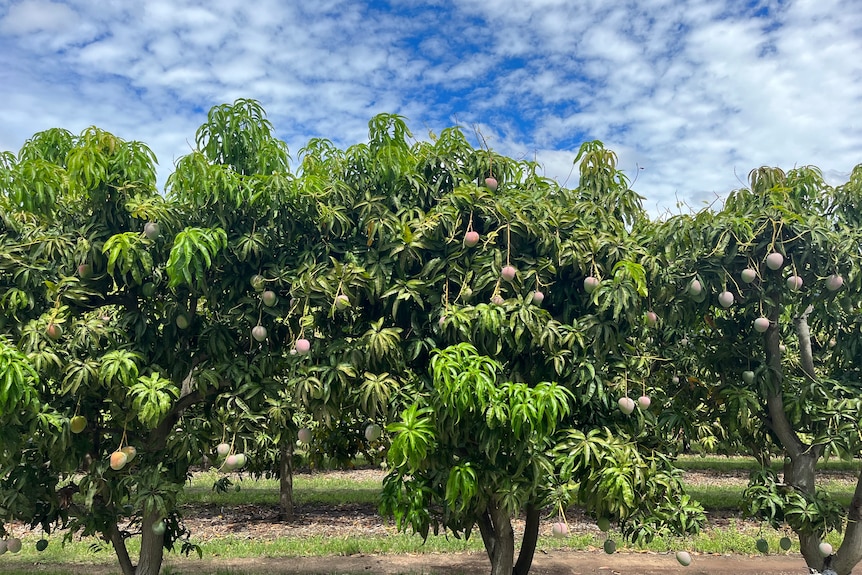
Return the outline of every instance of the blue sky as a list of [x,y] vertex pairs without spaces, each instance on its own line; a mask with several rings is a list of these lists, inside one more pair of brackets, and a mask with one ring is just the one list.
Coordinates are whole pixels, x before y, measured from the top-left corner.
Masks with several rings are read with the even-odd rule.
[[344,147],[365,140],[368,120],[380,111],[402,114],[418,139],[457,123],[470,135],[479,130],[493,149],[511,157],[539,160],[548,176],[575,186],[571,163],[581,142],[598,138],[619,154],[621,164],[652,213],[676,212],[678,201],[697,209],[743,184],[749,171],[761,165],[818,165],[832,183],[840,183],[862,158],[862,3],[857,0],[633,0],[629,1],[541,0],[361,1],[186,0],[0,0],[0,149],[17,151],[29,135],[52,126],[78,132],[91,125],[149,144],[160,160],[159,178],[163,183],[178,157],[190,151],[195,132],[211,106],[243,97],[258,99],[293,154],[312,137],[325,137]]

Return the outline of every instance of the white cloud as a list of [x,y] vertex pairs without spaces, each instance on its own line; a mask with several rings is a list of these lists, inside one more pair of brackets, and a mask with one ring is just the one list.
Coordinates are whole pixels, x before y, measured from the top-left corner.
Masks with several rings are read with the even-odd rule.
[[5,107],[0,108],[0,148],[16,150],[35,131],[58,125],[78,132],[92,123],[151,145],[163,161],[159,179],[164,180],[175,157],[185,153],[208,108],[243,96],[261,100],[281,136],[295,152],[311,137],[327,137],[343,147],[365,139],[369,117],[382,111],[404,114],[417,136],[451,125],[479,126],[495,148],[514,157],[537,158],[549,175],[565,181],[580,141],[597,138],[619,153],[620,163],[654,212],[674,207],[678,197],[693,205],[740,186],[740,181],[754,166],[817,164],[828,174],[847,174],[862,158],[862,58],[862,5],[852,0],[764,0],[753,3],[736,0],[631,0],[609,3],[556,0],[457,0],[452,3],[404,2],[385,12],[381,4],[338,0],[302,4],[267,0],[251,4],[237,0],[117,2],[16,0],[0,6],[0,79]]
[[77,22],[77,15],[66,5],[43,0],[29,0],[11,5],[0,25],[0,32],[15,35],[33,34],[41,32],[56,33],[65,31],[75,27]]

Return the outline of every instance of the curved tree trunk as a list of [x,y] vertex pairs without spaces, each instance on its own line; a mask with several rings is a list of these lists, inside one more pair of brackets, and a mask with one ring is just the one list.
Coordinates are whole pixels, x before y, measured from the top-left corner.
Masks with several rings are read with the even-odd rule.
[[117,526],[112,526],[106,536],[111,543],[117,556],[121,571],[123,575],[159,575],[163,561],[164,549],[164,534],[158,534],[153,531],[153,525],[161,519],[156,512],[143,517],[142,524],[141,546],[138,565],[133,565],[126,544],[126,540]]
[[[764,335],[764,340],[767,364],[772,378],[766,396],[767,424],[785,450],[790,461],[789,465],[785,465],[785,482],[806,494],[814,494],[814,468],[817,458],[815,450],[803,442],[792,425],[785,410],[783,398],[783,372],[779,326],[781,305],[775,305],[769,313],[770,325]],[[818,534],[809,532],[798,532],[800,548],[808,566],[820,570],[823,565],[823,558],[819,551],[820,538]],[[806,348],[810,353],[810,336],[807,331],[807,323],[804,315],[794,320],[795,326],[799,340],[803,366],[806,366]],[[814,373],[807,373],[811,378]]]
[[[818,445],[809,445],[803,442],[792,427],[783,408],[782,387],[783,373],[781,369],[780,343],[777,329],[771,327],[767,332],[766,343],[767,361],[777,380],[776,390],[767,400],[771,426],[786,449],[791,463],[785,466],[785,483],[810,496],[815,495],[816,464],[822,453],[822,447]],[[813,381],[817,379],[812,350],[810,330],[807,320],[808,316],[814,309],[809,305],[802,314],[794,319],[794,328],[798,339],[800,354],[800,363],[804,374]],[[801,552],[808,566],[821,572],[832,563],[835,556],[824,558],[820,550],[821,536],[819,532],[798,532]],[[853,553],[847,552],[844,559],[848,560]],[[777,326],[778,319],[776,311],[774,320]],[[843,575],[849,574],[849,568]]]
[[494,528],[496,543],[491,559],[491,575],[512,575],[513,571],[514,557],[514,532],[508,512],[503,509],[499,505],[495,505],[491,511],[491,516]]
[[512,575],[514,560],[514,532],[509,514],[495,502],[490,502],[485,513],[479,516],[478,524],[491,565],[491,575]]
[[526,510],[525,529],[519,553],[518,559],[513,570],[513,575],[527,575],[531,567],[538,539],[540,520],[540,510],[532,505],[528,505]]
[[[815,468],[817,457],[809,452],[791,456],[790,475],[785,477],[785,482],[808,495],[813,495],[815,490]],[[796,532],[799,538],[800,550],[808,566],[822,571],[825,564],[819,546],[822,540],[819,532]]]
[[862,471],[860,473],[848,513],[846,528],[843,541],[832,562],[832,568],[840,575],[849,575],[853,569],[862,559],[862,527],[860,523],[862,519]]
[[293,444],[290,438],[285,439],[283,438],[280,446],[279,477],[280,478],[279,501],[280,506],[279,519],[283,521],[292,521],[294,517],[293,476]]
[[527,507],[526,514],[525,530],[517,562],[514,561],[514,532],[509,514],[503,509],[492,502],[486,511],[478,519],[478,525],[491,565],[491,575],[527,575],[531,567],[538,540],[538,536],[540,521],[540,510],[531,505]]
[[123,575],[135,575],[135,568],[131,561],[123,536],[116,525],[112,525],[108,534],[108,538],[114,549]]

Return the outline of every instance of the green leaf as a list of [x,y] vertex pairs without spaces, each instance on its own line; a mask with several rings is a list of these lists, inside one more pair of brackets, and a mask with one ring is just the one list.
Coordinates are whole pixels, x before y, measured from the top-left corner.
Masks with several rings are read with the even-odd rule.
[[138,380],[138,363],[144,362],[144,357],[139,353],[126,350],[120,349],[107,352],[102,358],[99,371],[99,378],[102,384],[107,387],[111,387],[116,382],[125,386],[133,386]]
[[164,416],[169,412],[173,401],[179,397],[179,389],[170,381],[153,372],[150,376],[142,376],[129,390],[129,394],[133,398],[132,405],[140,422],[151,429],[156,427]]
[[39,381],[38,374],[24,355],[12,346],[8,345],[4,338],[0,338],[0,372],[3,376],[0,380],[0,421],[8,414],[12,414],[21,409],[34,407],[37,400],[36,386]]
[[218,254],[227,247],[227,234],[222,228],[199,228],[189,227],[177,234],[166,267],[169,279],[169,287],[174,288],[184,284],[190,287],[195,287],[204,283],[206,270],[209,270]]
[[133,232],[125,232],[111,237],[105,242],[102,252],[108,256],[107,263],[108,273],[119,283],[127,280],[130,275],[133,285],[140,285],[145,277],[151,276],[153,269],[153,261],[141,234]]

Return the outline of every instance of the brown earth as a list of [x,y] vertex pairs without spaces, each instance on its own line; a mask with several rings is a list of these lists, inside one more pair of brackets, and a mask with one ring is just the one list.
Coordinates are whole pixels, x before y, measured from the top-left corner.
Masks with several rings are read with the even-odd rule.
[[[694,556],[690,567],[679,566],[672,554],[619,553],[611,556],[598,552],[552,551],[535,557],[531,571],[532,575],[657,575],[661,574],[712,575],[796,575],[809,573],[801,556],[768,556],[764,557],[730,556]],[[205,561],[170,563],[174,568],[173,573],[193,575],[214,572],[217,568],[277,575],[324,574],[373,574],[377,575],[426,574],[452,575],[489,573],[490,565],[486,556],[480,553],[457,554],[389,555],[364,555],[341,557],[268,558],[211,562]]]
[[[172,575],[211,575],[215,573],[249,573],[275,575],[351,574],[390,575],[414,574],[459,575],[488,573],[491,566],[483,553],[457,553],[441,554],[424,554],[372,555],[230,559],[167,559],[163,571]],[[639,553],[619,553],[609,556],[600,551],[584,552],[555,550],[536,555],[531,571],[532,575],[655,575],[675,574],[696,575],[800,575],[809,573],[800,555],[779,556],[707,555],[693,554],[692,564],[687,567],[680,566],[671,554]],[[71,570],[82,575],[105,575],[116,573],[116,567],[105,566],[63,565],[63,570]],[[46,573],[53,573],[58,566],[36,564],[31,568]]]

